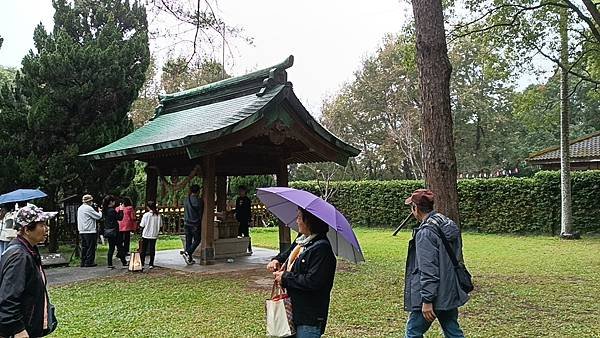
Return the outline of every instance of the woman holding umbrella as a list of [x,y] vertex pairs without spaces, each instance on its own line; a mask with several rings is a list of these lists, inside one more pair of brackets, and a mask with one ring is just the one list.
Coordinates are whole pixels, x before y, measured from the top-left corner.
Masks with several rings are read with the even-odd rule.
[[325,330],[330,302],[330,295],[333,284],[336,266],[336,259],[327,235],[329,225],[305,209],[298,208],[296,220],[300,235],[288,251],[277,256],[268,264],[267,269],[273,272],[276,282],[286,289],[291,299],[293,307],[293,321],[296,328],[296,337],[300,338],[311,337],[321,337]]

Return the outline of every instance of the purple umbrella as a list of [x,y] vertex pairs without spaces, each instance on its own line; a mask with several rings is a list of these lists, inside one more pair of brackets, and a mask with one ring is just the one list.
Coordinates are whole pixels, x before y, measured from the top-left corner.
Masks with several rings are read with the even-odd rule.
[[258,188],[257,196],[271,213],[278,217],[286,226],[298,231],[296,220],[298,206],[310,212],[325,222],[330,226],[330,230],[327,235],[335,254],[345,258],[352,262],[356,263],[365,261],[363,254],[355,234],[346,218],[333,206],[322,199],[306,191],[285,187]]

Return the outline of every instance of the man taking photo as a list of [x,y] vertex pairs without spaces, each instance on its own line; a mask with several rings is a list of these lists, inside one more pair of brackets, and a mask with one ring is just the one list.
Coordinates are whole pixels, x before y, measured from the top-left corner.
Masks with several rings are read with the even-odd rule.
[[77,217],[78,231],[80,235],[81,245],[81,267],[94,267],[98,265],[95,262],[95,254],[97,242],[97,228],[96,221],[102,219],[102,212],[92,207],[93,199],[91,195],[87,194],[82,197],[82,205],[78,208]]

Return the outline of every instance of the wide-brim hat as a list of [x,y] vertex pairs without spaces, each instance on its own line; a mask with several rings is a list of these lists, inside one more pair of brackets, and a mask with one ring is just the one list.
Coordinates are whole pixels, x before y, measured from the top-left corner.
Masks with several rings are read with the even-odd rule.
[[46,212],[42,209],[32,204],[30,204],[18,210],[15,216],[15,222],[18,227],[25,226],[31,223],[44,222],[55,217],[57,214],[57,212]]
[[85,203],[89,202],[93,200],[93,196],[88,194],[84,195],[83,194],[82,201],[84,203]]

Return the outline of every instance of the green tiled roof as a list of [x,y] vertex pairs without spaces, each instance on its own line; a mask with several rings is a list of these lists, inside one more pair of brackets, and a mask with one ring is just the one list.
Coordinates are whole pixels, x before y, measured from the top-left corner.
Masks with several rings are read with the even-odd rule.
[[145,158],[157,155],[162,151],[172,150],[176,152],[185,149],[189,158],[194,158],[204,151],[201,144],[239,131],[251,125],[266,116],[270,119],[283,117],[277,113],[281,104],[288,105],[305,125],[325,143],[335,148],[336,155],[323,155],[314,149],[303,153],[295,153],[293,161],[305,162],[331,160],[344,165],[349,157],[358,155],[360,151],[345,143],[323,128],[306,110],[293,92],[291,83],[287,82],[287,74],[285,70],[293,64],[293,57],[291,56],[280,64],[241,76],[220,81],[196,88],[176,93],[161,96],[159,106],[153,119],[140,128],[112,143],[82,156],[97,160],[125,158]]
[[269,104],[285,86],[278,85],[259,97],[255,94],[251,94],[223,101],[179,111],[159,116],[133,132],[118,140],[83,156],[90,156],[94,159],[101,159],[109,157],[116,157],[173,148],[182,147],[188,144],[187,138],[195,135],[195,142],[202,141],[198,137],[203,135],[206,140],[218,136],[220,131],[229,133],[254,122],[255,114]]
[[273,69],[282,70],[286,69],[292,66],[293,62],[293,56],[290,55],[288,58],[281,63],[267,68],[249,73],[242,76],[234,77],[211,83],[203,86],[169,94],[161,95],[159,97],[161,103],[167,103],[171,101],[184,99],[185,98],[203,95],[210,93],[237,86],[245,82],[254,81],[258,79],[262,80],[263,79],[269,77],[270,73]]

